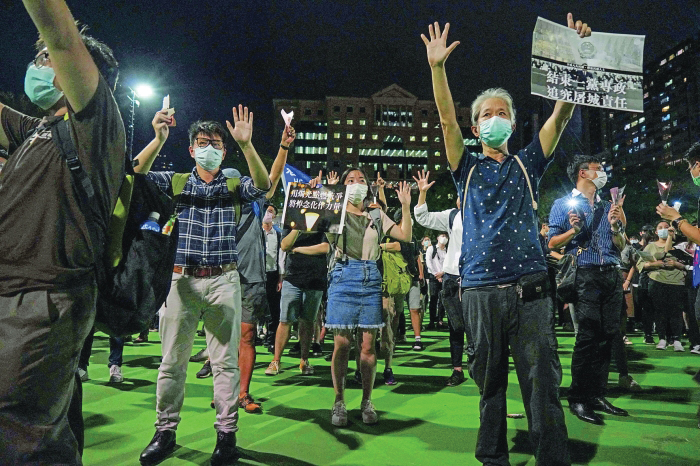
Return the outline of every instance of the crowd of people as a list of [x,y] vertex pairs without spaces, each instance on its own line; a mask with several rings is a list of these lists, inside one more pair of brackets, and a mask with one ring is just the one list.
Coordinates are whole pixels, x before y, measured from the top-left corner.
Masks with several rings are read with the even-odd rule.
[[[575,105],[560,101],[533,140],[515,155],[509,152],[508,141],[515,128],[515,111],[510,93],[497,87],[480,93],[471,105],[472,132],[481,141],[483,154],[467,153],[443,65],[458,43],[447,44],[448,25],[433,24],[424,41],[457,199],[454,209],[429,210],[430,172],[419,171],[414,178],[419,194],[413,209],[410,183],[400,182],[395,192],[400,208],[387,212],[387,195],[381,175],[374,181],[358,166],[316,177],[309,184],[345,184],[346,217],[342,234],[279,229],[277,207],[271,203],[296,134],[290,125],[284,129],[273,165],[266,168],[253,144],[253,112],[241,105],[233,108],[233,122],[197,121],[189,126],[189,154],[196,166],[188,173],[150,171],[154,161],[169,138],[173,117],[165,108],[153,117],[154,139],[134,158],[134,169],[166,193],[174,194],[175,180],[182,180],[176,203],[179,235],[169,293],[152,326],[160,332],[162,358],[157,377],[155,434],[140,456],[141,464],[158,464],[174,450],[189,361],[205,362],[197,377],[212,376],[217,442],[210,462],[215,465],[235,463],[239,410],[251,414],[265,409],[249,392],[258,343],[265,344],[274,357],[263,373],[274,378],[283,368],[283,353],[296,326],[298,346],[288,352],[298,358],[301,376],[315,373],[309,358],[321,355],[326,334],[333,340],[330,356],[334,399],[329,396],[329,421],[338,428],[349,424],[345,395],[353,346],[356,354],[354,380],[362,386],[361,417],[369,426],[380,421],[372,400],[378,357],[384,361],[383,380],[388,386],[398,383],[391,364],[396,344],[412,328],[414,352],[424,350],[421,334],[427,313],[427,328],[449,330],[450,361],[445,360],[445,386],[460,386],[470,375],[481,396],[475,457],[484,464],[508,465],[506,391],[510,358],[517,373],[537,464],[571,465],[560,387],[563,373],[557,352],[555,321],[576,331],[568,399],[570,411],[582,421],[603,425],[601,414],[630,415],[605,399],[611,361],[614,357],[622,388],[642,390],[626,368],[628,316],[644,330],[644,343],[685,352],[682,338],[687,331],[691,353],[700,354],[698,276],[692,268],[700,256],[700,231],[669,205],[658,205],[659,224],[643,228],[638,237],[625,231],[624,198],[611,203],[600,196],[607,180],[599,159],[578,155],[568,162],[568,175],[575,188],[553,204],[546,223],[539,223],[538,187]],[[31,100],[50,114],[44,119],[31,118],[0,104],[0,144],[9,155],[0,175],[0,369],[0,458],[7,464],[81,464],[83,441],[81,382],[87,379],[97,292],[93,258],[100,245],[92,243],[85,212],[72,185],[70,169],[52,137],[52,123],[69,120],[79,160],[96,188],[91,213],[107,226],[125,173],[125,131],[113,94],[118,68],[110,48],[79,30],[63,1],[24,1],[41,37],[24,86]],[[110,383],[121,383],[124,337],[110,338]],[[231,137],[246,159],[249,176],[221,167]],[[700,144],[686,154],[693,180],[700,186]],[[582,38],[591,35],[591,28],[569,15],[566,23]],[[192,355],[200,320],[207,349]],[[414,221],[433,232],[419,241],[413,237]],[[571,289],[564,295],[565,270],[575,270]],[[559,268],[567,259],[576,267]],[[145,327],[139,341],[149,339]]]

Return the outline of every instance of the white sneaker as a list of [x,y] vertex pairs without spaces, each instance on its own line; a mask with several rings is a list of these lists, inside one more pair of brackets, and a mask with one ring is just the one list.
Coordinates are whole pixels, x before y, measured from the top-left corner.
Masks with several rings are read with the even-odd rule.
[[685,351],[680,341],[677,340],[673,342],[674,351],[677,352],[683,352]]
[[623,337],[623,343],[626,345],[634,345],[634,344],[626,335],[624,336]]
[[689,351],[694,354],[699,354],[700,356],[700,345],[696,345]]
[[110,367],[110,376],[109,383],[122,383],[124,379],[123,375],[122,374],[120,366],[116,365],[114,365]]
[[80,368],[78,368],[78,374],[81,381],[81,382],[85,382],[89,380],[88,372],[87,369],[84,370]]
[[341,427],[347,426],[348,422],[347,416],[347,412],[345,404],[343,401],[339,401],[334,404],[332,411],[332,423],[334,426]]
[[662,339],[660,339],[658,344],[656,347],[656,349],[661,350],[665,350],[667,346],[666,340]]
[[362,417],[364,424],[376,424],[378,421],[378,416],[372,403],[371,400],[363,400],[361,404]]
[[300,363],[300,370],[302,375],[313,375],[314,373],[314,367],[310,365],[308,360],[306,360],[302,359]]

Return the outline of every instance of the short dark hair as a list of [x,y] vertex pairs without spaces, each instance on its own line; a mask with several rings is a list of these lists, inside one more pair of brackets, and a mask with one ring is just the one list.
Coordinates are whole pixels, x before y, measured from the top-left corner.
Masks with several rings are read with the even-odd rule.
[[685,154],[684,158],[692,167],[695,163],[700,162],[700,142],[694,142]]
[[264,210],[266,210],[270,207],[272,207],[274,209],[275,213],[276,216],[278,212],[278,211],[277,207],[272,204],[268,203],[264,205]]
[[226,143],[227,132],[221,124],[215,121],[209,121],[197,120],[190,127],[188,133],[191,146],[194,146],[195,140],[198,134],[202,133],[208,136],[217,135]]
[[578,174],[579,170],[583,169],[587,169],[591,163],[600,163],[600,160],[594,156],[590,155],[580,154],[574,156],[569,163],[567,167],[567,174],[572,183],[576,185],[578,181]]
[[[82,40],[99,71],[109,85],[110,89],[115,90],[119,74],[118,63],[111,48],[104,43],[85,33],[89,27],[86,25],[80,25],[76,20],[76,24],[79,28],[79,33]],[[37,51],[43,50],[46,46],[41,35],[35,45]]]

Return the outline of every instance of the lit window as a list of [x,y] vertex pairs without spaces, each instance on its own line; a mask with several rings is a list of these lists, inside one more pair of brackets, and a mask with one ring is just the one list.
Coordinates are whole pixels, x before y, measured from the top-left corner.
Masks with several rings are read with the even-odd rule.
[[337,139],[341,138],[340,137],[340,133],[339,132],[335,132],[334,134],[334,138]]
[[353,124],[353,120],[351,119],[347,119],[346,122],[347,125],[351,125]]
[[437,135],[434,139],[434,142],[440,142],[441,140],[442,139],[438,136]]
[[441,127],[440,123],[439,122],[435,124],[434,128],[436,129],[440,129]]
[[378,134],[373,134],[372,136],[372,140],[378,140]]
[[295,153],[303,153],[303,147],[298,145],[295,148]]
[[423,135],[421,140],[423,141],[421,142],[426,142],[428,141],[428,137],[427,135]]
[[307,160],[306,165],[307,170],[310,169],[311,165],[311,163],[312,162],[308,161]]
[[440,151],[435,151],[434,154],[435,157],[439,157],[440,155]]
[[334,147],[334,153],[340,153],[340,147]]
[[639,123],[641,123],[645,122],[645,117],[641,117],[639,120]]
[[421,128],[427,128],[428,126],[428,122],[422,122],[421,126],[423,127]]
[[411,135],[409,139],[412,142],[416,141],[416,137],[415,135]]
[[674,59],[675,58],[675,54],[673,54],[669,57],[669,61]]
[[346,136],[347,139],[351,139],[353,138],[353,134],[351,133],[347,133]]
[[613,150],[616,151],[619,149],[619,144],[617,144],[613,146]]
[[629,123],[625,125],[624,128],[625,130],[629,130],[631,125]]
[[359,139],[361,140],[365,140],[366,138],[366,134],[363,133],[359,135]]
[[359,124],[363,126],[366,125],[366,120],[364,119],[360,119],[359,122]]
[[647,92],[645,93],[644,94],[644,99],[647,99],[649,97],[649,93]]
[[334,119],[333,123],[338,125],[341,124],[341,120],[339,119]]
[[666,106],[662,108],[662,112],[668,112],[670,110],[670,106]]
[[660,62],[660,66],[662,66],[666,64],[668,62],[666,61],[668,60],[664,59]]
[[637,126],[638,122],[638,120],[636,120],[631,123],[631,127],[633,127]]
[[635,143],[635,144],[639,142],[639,138],[638,137],[634,137],[636,138],[633,138],[633,143]]
[[665,83],[665,87],[666,87],[670,86],[673,82],[673,79],[670,79],[669,81]]
[[346,150],[347,153],[351,153],[353,152],[353,148],[351,147],[347,147]]
[[440,164],[436,164],[434,169],[436,170],[434,171],[439,171],[441,169],[441,165]]

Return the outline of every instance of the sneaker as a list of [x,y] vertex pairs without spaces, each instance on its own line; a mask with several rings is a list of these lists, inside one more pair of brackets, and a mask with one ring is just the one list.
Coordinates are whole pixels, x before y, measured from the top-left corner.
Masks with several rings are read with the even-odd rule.
[[332,417],[331,421],[333,426],[342,427],[347,426],[348,422],[347,416],[347,412],[345,404],[343,401],[339,401],[334,404],[332,411]]
[[320,343],[313,343],[311,353],[313,357],[320,357],[323,355],[323,351],[322,346]]
[[682,345],[681,341],[677,340],[673,342],[674,352],[684,352],[685,350]]
[[640,385],[629,375],[624,376],[619,377],[618,385],[623,388],[629,391],[641,391],[642,389]]
[[700,356],[700,345],[696,345],[689,351],[694,354],[699,354]]
[[239,396],[239,408],[243,408],[247,413],[262,413],[262,408],[261,404],[255,402],[253,398],[247,393],[242,396],[243,397]]
[[416,340],[413,345],[413,350],[417,351],[421,351],[425,348],[424,347],[421,340]]
[[197,372],[196,375],[197,378],[206,378],[213,375],[212,374],[211,364],[209,360],[207,360],[200,371]]
[[194,355],[189,358],[190,363],[191,362],[203,362],[207,360],[209,356],[207,348],[205,347]]
[[265,374],[271,376],[279,374],[280,370],[279,363],[280,365],[279,361],[272,360],[265,372]]
[[290,356],[298,357],[301,353],[300,343],[298,342],[292,346],[293,347],[289,349],[288,354]]
[[465,376],[463,372],[464,371],[453,370],[453,372],[451,376],[447,379],[446,385],[449,386],[457,386],[461,384],[465,381]]
[[623,343],[626,345],[634,345],[634,343],[630,340],[629,339],[625,334],[623,337]]
[[383,371],[384,383],[389,386],[396,385],[397,383],[395,379],[393,374],[393,370],[390,368],[388,368]]
[[378,416],[372,403],[371,400],[363,400],[361,404],[362,419],[365,424],[376,424],[378,421]]
[[149,341],[148,337],[148,333],[147,333],[143,335],[139,335],[136,339],[133,340],[134,345],[135,344],[145,343]]
[[656,347],[656,349],[661,350],[665,350],[667,346],[666,341],[667,340],[661,339],[660,339],[658,344]]
[[122,383],[124,379],[124,378],[122,374],[120,366],[116,365],[112,365],[110,368],[110,376],[108,384],[109,383]]
[[81,382],[85,382],[89,380],[89,378],[87,369],[78,368],[78,374],[81,381]]
[[308,360],[306,360],[302,359],[299,366],[302,375],[313,375],[314,371],[314,367],[309,364]]
[[653,336],[649,335],[646,335],[644,339],[644,344],[649,345],[654,345],[655,343]]

